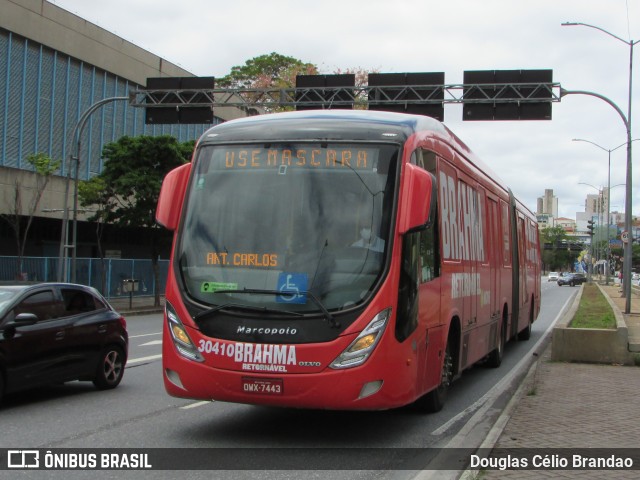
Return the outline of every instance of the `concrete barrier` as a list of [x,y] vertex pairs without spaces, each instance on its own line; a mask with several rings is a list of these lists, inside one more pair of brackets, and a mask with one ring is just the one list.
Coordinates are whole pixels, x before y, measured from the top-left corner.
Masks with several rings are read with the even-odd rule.
[[616,329],[571,328],[570,324],[574,317],[579,305],[582,295],[584,286],[582,285],[572,305],[562,319],[561,318],[553,329],[551,359],[557,361],[612,364],[634,365],[634,358],[628,350],[628,330],[621,312],[608,295],[603,292],[598,284],[598,287],[609,303],[614,313],[616,321]]

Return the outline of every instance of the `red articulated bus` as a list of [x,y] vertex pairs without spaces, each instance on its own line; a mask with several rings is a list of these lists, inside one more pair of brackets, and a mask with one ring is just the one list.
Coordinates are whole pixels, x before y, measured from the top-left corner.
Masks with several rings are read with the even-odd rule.
[[156,214],[157,222],[175,232],[167,284],[163,348],[163,375],[167,393],[177,397],[302,408],[378,410],[415,403],[434,412],[442,407],[449,385],[467,368],[482,360],[494,368],[501,364],[505,343],[514,338],[528,339],[540,307],[540,254],[536,219],[474,154],[440,122],[428,117],[373,111],[305,111],[249,117],[218,125],[205,132],[197,144],[192,162],[171,171],[164,180]]

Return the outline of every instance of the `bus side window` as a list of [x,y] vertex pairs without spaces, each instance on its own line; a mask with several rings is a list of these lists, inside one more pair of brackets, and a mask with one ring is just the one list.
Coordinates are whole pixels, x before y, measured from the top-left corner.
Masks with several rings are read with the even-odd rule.
[[[440,276],[439,223],[437,204],[431,204],[430,221],[430,227],[421,232],[420,250],[421,264],[421,283],[426,283]],[[422,149],[420,152],[422,167],[434,176],[434,187],[437,191],[437,179],[436,175],[437,165],[437,157],[435,153],[431,151]],[[437,195],[433,195],[432,199],[437,202]]]
[[[432,222],[430,227],[420,232],[420,248],[421,268],[420,283],[426,283],[440,276],[440,260],[438,244],[438,227],[437,218],[432,218]],[[432,214],[435,215],[435,210]]]
[[437,158],[434,152],[427,150],[421,150],[422,162],[422,167],[430,173],[436,176]]

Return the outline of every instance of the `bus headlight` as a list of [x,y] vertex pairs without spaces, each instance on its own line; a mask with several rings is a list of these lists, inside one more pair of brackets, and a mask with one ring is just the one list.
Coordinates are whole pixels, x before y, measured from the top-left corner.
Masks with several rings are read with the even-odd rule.
[[199,362],[204,362],[204,357],[200,354],[190,338],[185,327],[179,318],[173,307],[166,301],[165,309],[169,330],[174,345],[179,353],[186,358]]
[[374,350],[380,339],[391,315],[391,307],[377,314],[367,326],[349,346],[331,363],[330,367],[334,369],[341,369],[354,367],[364,363]]

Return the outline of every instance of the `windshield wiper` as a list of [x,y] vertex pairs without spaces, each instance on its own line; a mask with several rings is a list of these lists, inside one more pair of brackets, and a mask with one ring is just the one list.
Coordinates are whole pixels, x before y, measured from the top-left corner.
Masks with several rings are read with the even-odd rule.
[[229,303],[220,305],[199,313],[195,315],[194,320],[197,321],[203,318],[211,315],[223,309],[232,309],[245,310],[257,312],[262,313],[268,313],[285,314],[293,316],[304,316],[303,314],[296,312],[289,311],[285,310],[271,309],[266,307],[260,307]]
[[[340,324],[314,294],[309,291],[297,292],[298,295],[307,295],[318,307],[331,327],[339,328]],[[213,293],[237,293],[258,294],[289,295],[296,293],[296,292],[261,289],[245,289],[229,290],[218,290]],[[303,316],[303,314],[289,311],[270,310],[265,308],[265,311],[269,311],[289,314]],[[262,310],[262,307],[246,307],[242,305],[237,305],[238,307],[250,309]],[[225,308],[225,304],[221,306],[214,307],[213,311],[216,311],[222,308]],[[206,315],[209,311],[197,315],[196,319],[202,315]]]

